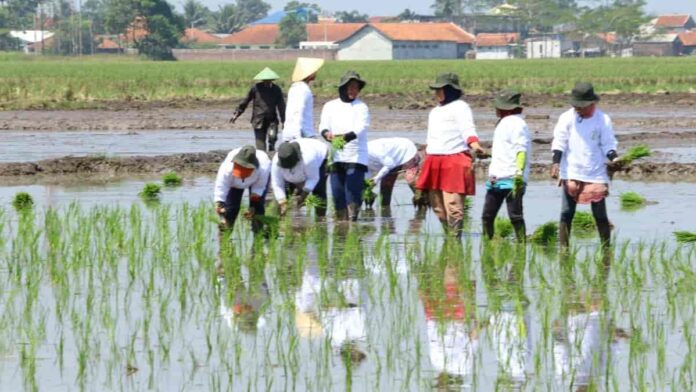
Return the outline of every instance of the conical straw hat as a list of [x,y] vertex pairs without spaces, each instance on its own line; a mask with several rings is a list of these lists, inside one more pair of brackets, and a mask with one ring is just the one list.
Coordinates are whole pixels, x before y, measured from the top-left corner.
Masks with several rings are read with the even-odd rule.
[[325,61],[323,59],[313,58],[305,58],[301,57],[297,59],[295,68],[292,77],[292,81],[295,82],[301,81],[305,79],[318,71],[323,65]]
[[278,74],[268,67],[266,67],[254,77],[254,80],[275,80],[279,79],[279,78]]
[[320,323],[313,318],[311,314],[306,313],[296,310],[295,313],[295,324],[298,332],[302,337],[311,338],[320,337],[323,333],[323,329]]

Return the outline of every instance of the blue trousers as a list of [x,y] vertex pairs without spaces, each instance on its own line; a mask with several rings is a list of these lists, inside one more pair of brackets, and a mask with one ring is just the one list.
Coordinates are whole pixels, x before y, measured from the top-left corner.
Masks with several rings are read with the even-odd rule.
[[367,169],[364,165],[338,162],[331,165],[331,170],[330,181],[334,202],[334,206],[337,211],[344,210],[351,204],[355,204],[359,208],[362,203],[362,195],[364,187],[365,176]]

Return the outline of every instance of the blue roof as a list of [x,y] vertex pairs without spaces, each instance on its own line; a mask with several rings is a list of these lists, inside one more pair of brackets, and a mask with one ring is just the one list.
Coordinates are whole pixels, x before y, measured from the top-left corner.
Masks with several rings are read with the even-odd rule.
[[[273,24],[279,24],[284,17],[289,13],[282,10],[270,14],[264,18],[251,22],[250,25]],[[299,8],[293,11],[306,18],[310,13],[314,13],[316,11],[306,8]]]

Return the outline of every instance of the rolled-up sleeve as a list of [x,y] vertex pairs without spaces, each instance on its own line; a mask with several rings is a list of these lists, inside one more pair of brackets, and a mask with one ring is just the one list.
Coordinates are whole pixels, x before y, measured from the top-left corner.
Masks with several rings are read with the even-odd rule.
[[467,105],[463,109],[458,116],[458,126],[462,131],[462,135],[467,144],[470,144],[474,142],[478,142],[479,140],[474,121],[473,114],[470,107]]

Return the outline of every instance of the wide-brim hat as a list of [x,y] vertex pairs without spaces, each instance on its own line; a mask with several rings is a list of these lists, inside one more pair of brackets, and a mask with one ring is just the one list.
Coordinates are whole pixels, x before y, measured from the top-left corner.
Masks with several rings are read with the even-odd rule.
[[292,76],[292,81],[295,82],[302,81],[319,71],[319,70],[324,64],[325,60],[317,58],[309,58],[301,57],[297,59],[297,60]]
[[350,81],[355,80],[359,85],[360,90],[361,90],[365,87],[367,83],[361,78],[360,74],[354,71],[348,71],[341,77],[338,88],[341,88],[347,85]]
[[570,103],[573,107],[584,108],[596,103],[601,99],[597,96],[595,92],[592,84],[587,82],[580,82],[576,84],[571,93]]
[[254,80],[262,81],[269,80],[275,80],[279,79],[279,75],[271,69],[268,67],[266,67],[254,77]]
[[281,168],[288,169],[292,168],[300,161],[301,157],[301,150],[299,144],[296,142],[284,142],[278,147],[277,152],[279,164]]
[[520,103],[521,97],[521,93],[515,90],[511,89],[506,89],[499,92],[496,96],[494,101],[494,105],[496,109],[505,110],[514,110],[523,107]]
[[238,153],[233,157],[233,163],[242,167],[249,169],[255,169],[259,167],[259,162],[256,156],[256,148],[251,145],[247,145],[242,147]]
[[295,325],[298,332],[300,336],[307,338],[312,338],[321,337],[324,332],[322,325],[313,317],[313,314],[302,312],[299,310],[295,310]]
[[440,73],[437,77],[434,83],[432,83],[428,86],[433,90],[443,88],[449,86],[455,89],[455,90],[462,91],[462,90],[459,84],[459,78],[457,74],[453,73]]

